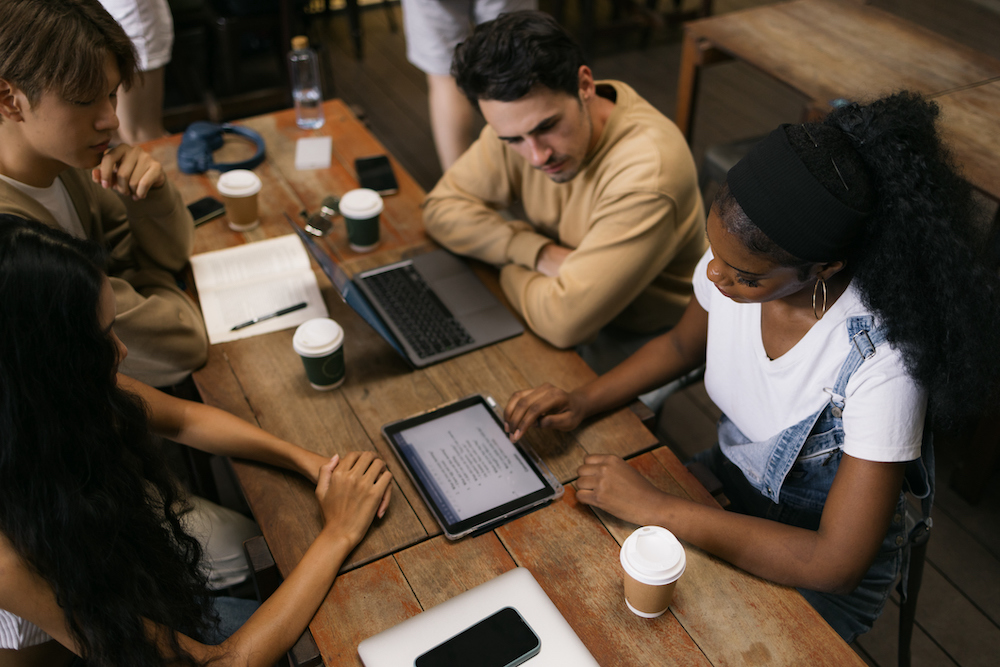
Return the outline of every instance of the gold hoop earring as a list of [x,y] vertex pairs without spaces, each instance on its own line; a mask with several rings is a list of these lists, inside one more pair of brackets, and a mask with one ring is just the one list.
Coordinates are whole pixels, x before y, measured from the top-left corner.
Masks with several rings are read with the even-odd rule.
[[[827,310],[827,289],[825,281],[822,277],[817,276],[817,280],[814,286],[812,297],[812,305],[815,318],[819,320],[824,316]],[[817,292],[820,287],[822,287],[822,312],[817,312]]]

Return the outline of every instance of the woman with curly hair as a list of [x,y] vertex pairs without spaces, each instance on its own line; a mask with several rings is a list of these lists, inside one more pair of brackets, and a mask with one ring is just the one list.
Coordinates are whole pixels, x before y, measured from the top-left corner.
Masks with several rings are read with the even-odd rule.
[[695,295],[679,325],[597,380],[568,392],[549,385],[515,393],[505,410],[508,429],[516,440],[532,425],[571,431],[587,417],[615,407],[704,363],[706,391],[722,412],[716,447],[701,457],[723,483],[734,512],[725,512],[662,493],[618,457],[593,455],[579,468],[578,498],[633,523],[662,525],[684,540],[763,578],[797,587],[847,642],[872,627],[902,566],[905,538],[903,483],[931,504],[933,465],[925,414],[939,423],[955,423],[973,415],[997,380],[1000,338],[1000,280],[982,256],[969,187],[955,172],[935,132],[936,105],[902,92],[866,105],[851,104],[835,109],[821,124],[783,125],[759,143],[730,171],[705,225],[710,248],[694,273]]
[[[83,664],[123,667],[174,665],[272,665],[298,638],[329,591],[342,562],[363,537],[374,517],[386,512],[391,475],[372,453],[352,453],[329,459],[279,439],[221,410],[173,398],[116,372],[127,351],[114,332],[115,298],[96,246],[34,222],[3,214],[0,218],[0,636],[0,664],[18,666]],[[325,526],[283,585],[250,616],[247,602],[209,595],[199,542],[184,531],[185,505],[150,434],[156,433],[211,453],[244,457],[297,471],[317,484],[316,492]]]

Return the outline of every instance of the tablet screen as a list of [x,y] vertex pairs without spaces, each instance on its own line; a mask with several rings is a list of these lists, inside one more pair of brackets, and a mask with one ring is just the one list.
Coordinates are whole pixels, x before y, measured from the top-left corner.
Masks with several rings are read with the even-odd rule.
[[528,456],[510,441],[498,419],[479,396],[466,399],[427,414],[386,426],[386,435],[404,461],[448,533],[459,532],[496,519],[522,506],[527,507],[541,499],[552,496],[554,491]]

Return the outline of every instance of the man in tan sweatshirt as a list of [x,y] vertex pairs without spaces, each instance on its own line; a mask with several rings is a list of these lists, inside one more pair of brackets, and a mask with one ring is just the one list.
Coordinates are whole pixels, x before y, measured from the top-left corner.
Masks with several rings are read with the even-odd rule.
[[[452,71],[464,93],[479,107],[488,124],[472,147],[448,170],[426,199],[424,221],[428,234],[450,250],[499,266],[502,289],[512,304],[537,334],[561,349],[587,343],[608,332],[639,342],[677,322],[691,295],[691,273],[705,250],[704,213],[692,156],[677,127],[623,82],[595,81],[579,47],[551,17],[537,12],[516,12],[478,26],[471,38],[457,47]],[[527,219],[521,220],[500,213],[519,202]]]

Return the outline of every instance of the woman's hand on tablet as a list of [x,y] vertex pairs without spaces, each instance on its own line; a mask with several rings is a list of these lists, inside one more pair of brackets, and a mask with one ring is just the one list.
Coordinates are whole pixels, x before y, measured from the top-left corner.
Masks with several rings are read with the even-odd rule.
[[548,383],[535,388],[519,391],[512,395],[504,411],[505,429],[515,443],[531,426],[536,425],[542,428],[552,428],[557,430],[568,431],[575,429],[587,415],[582,397],[577,392],[567,392]]
[[320,471],[316,494],[324,517],[325,527],[343,533],[355,546],[363,538],[375,516],[383,517],[389,501],[392,476],[383,461],[370,452],[349,452],[342,458],[336,454]]

